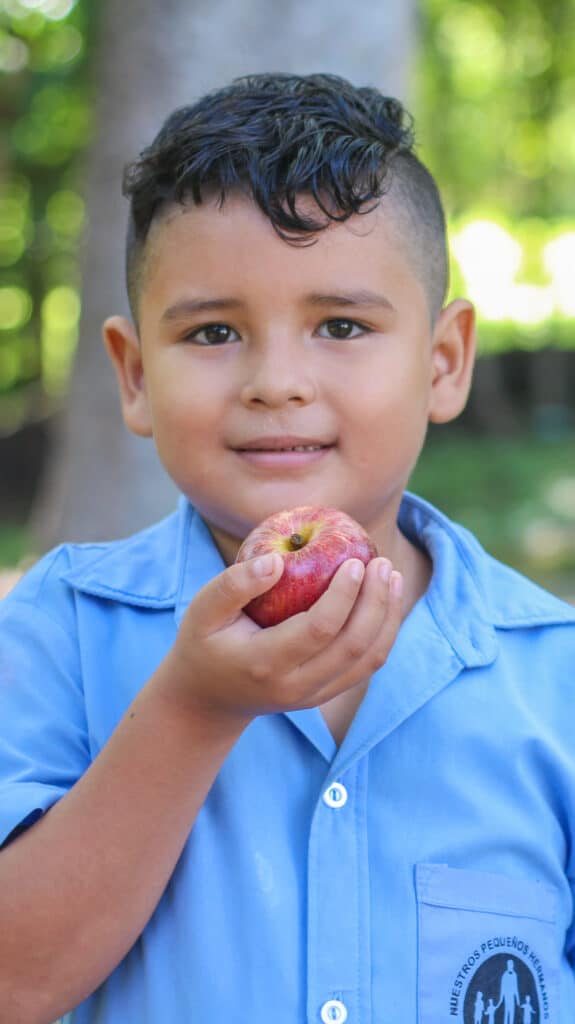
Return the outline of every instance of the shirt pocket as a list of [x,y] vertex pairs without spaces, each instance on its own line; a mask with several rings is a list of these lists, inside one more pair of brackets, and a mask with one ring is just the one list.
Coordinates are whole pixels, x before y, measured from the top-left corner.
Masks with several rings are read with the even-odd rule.
[[541,883],[480,872],[455,869],[439,864],[418,864],[415,875],[418,910],[418,1024],[435,1024],[450,1021],[466,1024],[536,1024],[559,1021],[559,959],[556,918],[556,894],[554,889]]

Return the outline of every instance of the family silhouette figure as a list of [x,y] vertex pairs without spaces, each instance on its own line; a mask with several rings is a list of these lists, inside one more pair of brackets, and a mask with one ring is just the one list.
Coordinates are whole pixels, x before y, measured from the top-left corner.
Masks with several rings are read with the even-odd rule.
[[[485,1024],[485,1018],[488,1024],[516,1024],[516,1008],[522,1010],[521,1024],[536,1024],[537,1011],[532,1004],[531,997],[528,993],[522,1003],[519,992],[518,979],[513,960],[508,960],[506,969],[501,976],[499,999],[496,1005],[490,996],[486,1006],[483,991],[477,991],[474,1004],[474,1013],[473,1024]],[[497,1012],[502,1006],[503,1010],[502,1015],[496,1016]]]

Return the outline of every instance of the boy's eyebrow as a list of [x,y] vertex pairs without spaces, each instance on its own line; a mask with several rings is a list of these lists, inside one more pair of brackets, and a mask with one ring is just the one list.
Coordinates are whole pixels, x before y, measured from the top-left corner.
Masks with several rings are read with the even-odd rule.
[[[332,307],[348,307],[352,306],[377,307],[393,310],[393,305],[384,295],[365,289],[328,294],[313,292],[304,296],[304,302],[310,305]],[[237,309],[245,305],[240,299],[228,297],[183,299],[168,307],[161,316],[161,322],[170,322],[193,314],[232,309]]]
[[185,316],[196,313],[209,312],[213,310],[221,310],[238,308],[243,304],[237,299],[220,297],[222,298],[202,299],[204,298],[192,299],[185,299],[177,302],[167,308],[161,316],[161,321],[172,321]]
[[306,300],[309,304],[319,306],[337,306],[341,307],[354,306],[360,306],[381,307],[390,310],[394,310],[394,306],[384,295],[369,290],[361,289],[355,291],[330,294],[312,293],[306,296]]

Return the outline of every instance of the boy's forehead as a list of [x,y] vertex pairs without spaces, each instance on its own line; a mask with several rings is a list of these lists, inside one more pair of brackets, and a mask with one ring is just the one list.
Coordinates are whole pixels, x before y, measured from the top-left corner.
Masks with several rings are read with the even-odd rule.
[[[144,286],[160,267],[163,260],[173,258],[184,242],[191,252],[197,240],[198,251],[208,243],[215,243],[219,236],[242,242],[244,237],[243,221],[257,222],[279,245],[278,251],[290,258],[297,252],[304,252],[323,239],[328,243],[335,234],[348,236],[348,243],[362,245],[362,239],[371,238],[384,249],[396,251],[410,260],[414,231],[407,215],[389,195],[385,195],[362,212],[351,216],[343,222],[331,221],[322,212],[313,196],[304,193],[296,198],[300,213],[324,217],[325,226],[303,239],[280,238],[272,224],[251,197],[238,193],[227,197],[223,203],[214,195],[198,205],[191,201],[167,204],[154,218],[147,236],[143,258],[143,280]],[[331,245],[322,246],[328,260]]]

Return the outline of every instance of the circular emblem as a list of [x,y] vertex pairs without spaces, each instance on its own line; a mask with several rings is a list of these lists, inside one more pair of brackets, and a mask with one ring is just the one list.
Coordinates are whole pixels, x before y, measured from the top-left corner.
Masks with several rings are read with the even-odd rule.
[[470,980],[464,1000],[464,1024],[540,1024],[540,1010],[535,976],[525,962],[519,958],[502,953],[489,957],[477,969]]

